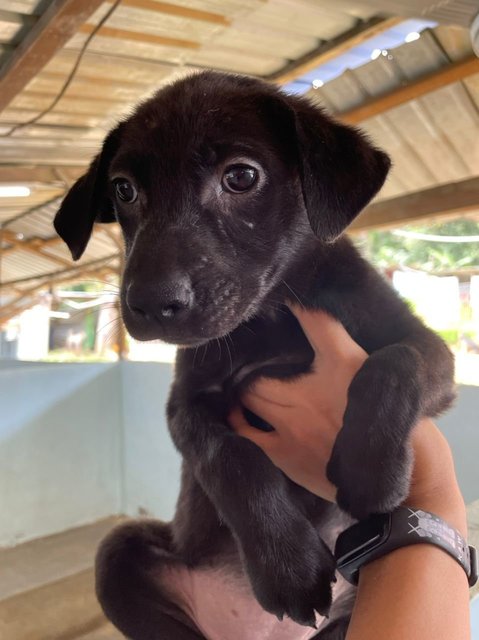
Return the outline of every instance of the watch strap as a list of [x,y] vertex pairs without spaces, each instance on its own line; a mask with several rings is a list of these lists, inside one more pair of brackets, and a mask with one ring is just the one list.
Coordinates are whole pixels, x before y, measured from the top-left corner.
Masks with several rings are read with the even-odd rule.
[[470,587],[476,583],[478,576],[477,556],[474,547],[469,546],[459,532],[435,514],[419,509],[400,507],[391,513],[372,515],[367,520],[358,522],[340,534],[336,542],[335,553],[338,570],[346,580],[354,584],[358,583],[360,567],[396,549],[418,543],[427,543],[440,547],[460,564],[465,570]]

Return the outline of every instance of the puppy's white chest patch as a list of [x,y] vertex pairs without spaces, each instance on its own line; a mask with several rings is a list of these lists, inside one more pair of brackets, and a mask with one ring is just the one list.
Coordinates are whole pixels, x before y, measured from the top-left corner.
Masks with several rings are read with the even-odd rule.
[[[162,587],[166,588],[174,600],[189,617],[201,633],[209,640],[310,640],[319,632],[315,629],[302,626],[287,618],[280,622],[275,616],[264,611],[255,599],[245,578],[232,576],[221,569],[190,569],[181,566],[163,568],[161,577]],[[318,628],[325,618],[318,615],[317,620]]]

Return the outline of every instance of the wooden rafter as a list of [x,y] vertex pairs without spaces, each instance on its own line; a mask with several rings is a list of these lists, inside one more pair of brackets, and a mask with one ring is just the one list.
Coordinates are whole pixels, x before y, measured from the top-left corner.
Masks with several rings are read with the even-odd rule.
[[[199,49],[202,43],[184,39],[175,38],[142,32],[103,26],[98,31],[98,36],[130,41],[136,41],[149,44],[186,49]],[[96,27],[90,24],[84,24],[79,29],[79,33],[91,34]]]
[[477,177],[458,182],[451,183],[379,202],[367,207],[348,229],[351,233],[373,229],[383,229],[397,227],[434,218],[441,219],[463,215],[479,210],[479,178]]
[[339,118],[346,123],[355,124],[382,113],[448,85],[462,80],[474,74],[479,73],[479,58],[472,56],[461,61],[451,64],[426,76],[377,98],[373,99],[362,105],[347,112],[338,114]]
[[64,178],[68,178],[70,180],[74,180],[81,176],[85,171],[85,166],[66,166],[61,168],[61,176],[59,173],[59,167],[52,166],[11,165],[0,165],[0,183],[13,184],[31,184],[35,183],[50,184],[57,186],[61,186]]
[[[150,90],[151,86],[151,82],[149,82],[143,78],[119,78],[96,76],[85,72],[80,68],[76,76],[76,80],[86,83],[96,85],[100,85],[104,88],[112,87],[129,88],[137,88],[140,86]],[[56,81],[65,81],[65,72],[49,70],[41,72],[37,78]]]
[[[227,26],[232,23],[226,16],[216,13],[163,2],[158,2],[155,0],[123,0],[121,5],[176,16],[180,18],[202,21],[223,26]],[[109,3],[114,0],[108,0]]]
[[44,13],[38,20],[21,43],[13,52],[3,67],[0,76],[0,112],[6,108],[18,93],[22,90],[77,31],[78,29],[102,3],[104,0],[53,0]]
[[[124,98],[109,94],[107,98],[103,95],[98,95],[98,91],[93,88],[89,91],[85,91],[84,89],[78,89],[73,86],[73,90],[71,86],[62,101],[64,105],[70,103],[73,107],[78,100],[97,102],[103,103],[103,106],[105,110],[111,109],[113,104],[126,102]],[[44,100],[49,103],[56,96],[56,92],[53,90],[47,91],[49,90],[28,89],[23,92],[22,95],[26,100],[31,99],[35,99],[38,101]]]

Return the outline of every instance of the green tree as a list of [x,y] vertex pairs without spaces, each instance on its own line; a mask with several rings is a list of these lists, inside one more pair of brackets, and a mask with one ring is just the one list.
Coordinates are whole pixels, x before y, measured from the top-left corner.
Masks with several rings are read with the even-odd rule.
[[[364,233],[358,242],[364,254],[379,268],[386,269],[406,267],[426,271],[437,274],[464,269],[479,268],[479,242],[466,242],[462,243],[429,241],[395,235],[393,231],[386,231],[374,230]],[[412,225],[404,227],[405,230],[434,235],[455,236],[479,236],[479,222],[471,219],[462,218],[446,222],[434,224]]]

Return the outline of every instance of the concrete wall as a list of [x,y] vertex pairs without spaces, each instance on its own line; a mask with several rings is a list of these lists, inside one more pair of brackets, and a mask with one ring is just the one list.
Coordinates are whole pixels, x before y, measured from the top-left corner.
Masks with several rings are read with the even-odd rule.
[[172,366],[167,364],[123,362],[122,366],[124,457],[123,492],[123,512],[134,516],[145,512],[165,520],[172,518],[179,488],[180,457],[171,443],[165,417],[165,405],[173,371]]
[[[0,363],[0,546],[13,544],[66,529],[117,513],[135,515],[145,512],[166,520],[172,516],[179,486],[180,459],[169,439],[164,410],[172,372],[171,365],[151,363],[88,364],[80,365]],[[461,387],[456,407],[438,422],[454,450],[459,479],[467,502],[479,499],[479,387]]]
[[121,421],[120,369],[114,365],[95,364],[75,365],[30,365],[0,368],[0,545],[9,545],[96,520],[121,509],[119,485],[121,432],[118,427]]
[[470,503],[479,499],[479,387],[473,386],[461,386],[458,390],[458,396],[454,407],[442,417],[438,419],[437,423],[447,438],[453,452],[458,479],[466,502]]

